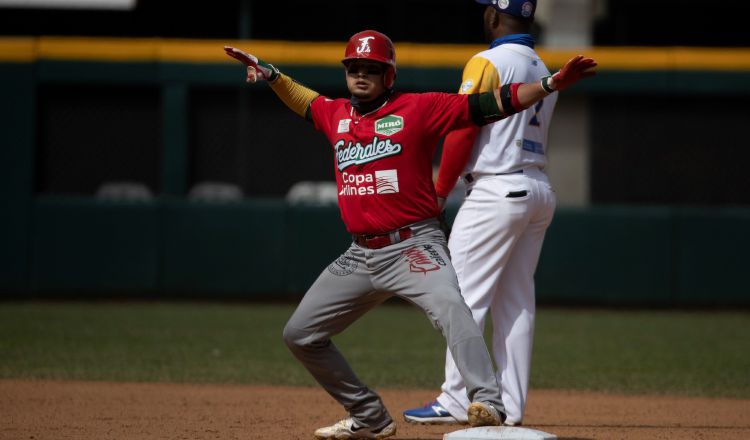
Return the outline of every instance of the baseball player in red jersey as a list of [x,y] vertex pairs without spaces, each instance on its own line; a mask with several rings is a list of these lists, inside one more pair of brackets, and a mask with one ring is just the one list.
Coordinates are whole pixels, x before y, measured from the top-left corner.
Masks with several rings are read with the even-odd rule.
[[247,81],[267,80],[276,94],[291,109],[308,120],[330,140],[334,154],[334,167],[339,193],[338,199],[342,218],[354,241],[347,251],[325,269],[309,289],[284,328],[283,337],[288,347],[321,386],[347,410],[349,416],[335,424],[314,431],[317,439],[385,438],[395,434],[397,427],[377,394],[358,379],[330,339],[371,309],[395,294],[419,306],[446,339],[465,384],[469,401],[467,420],[472,426],[499,425],[506,419],[501,393],[482,334],[460,294],[455,272],[450,262],[445,236],[439,228],[437,199],[432,181],[431,163],[437,140],[453,129],[486,124],[524,110],[555,90],[560,90],[593,73],[594,60],[577,56],[554,76],[526,84],[515,83],[488,93],[469,95],[434,93],[410,94],[393,92],[396,74],[395,51],[390,38],[378,32],[366,31],[353,35],[347,44],[343,61],[351,99],[329,99],[296,82],[271,65],[237,49],[225,46],[226,53],[247,65]]

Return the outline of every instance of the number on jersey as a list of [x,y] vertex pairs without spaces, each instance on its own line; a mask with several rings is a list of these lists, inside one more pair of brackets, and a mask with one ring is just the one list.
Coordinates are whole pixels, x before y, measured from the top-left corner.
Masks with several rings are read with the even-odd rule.
[[541,125],[538,116],[539,112],[543,106],[544,100],[540,100],[534,107],[534,114],[531,119],[529,123],[529,124],[533,126],[537,126],[537,127]]

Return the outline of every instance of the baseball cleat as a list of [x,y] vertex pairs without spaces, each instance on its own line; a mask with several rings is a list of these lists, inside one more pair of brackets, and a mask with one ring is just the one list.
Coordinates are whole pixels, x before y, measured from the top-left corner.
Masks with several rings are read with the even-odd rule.
[[455,418],[436,400],[427,404],[423,407],[410,409],[403,412],[403,415],[406,422],[414,424],[435,425],[457,425],[462,423]]
[[499,426],[503,424],[505,418],[505,414],[497,410],[494,406],[489,403],[481,402],[473,402],[468,409],[468,414],[469,425],[473,427],[486,426]]
[[330,440],[334,439],[338,440],[351,439],[383,439],[391,436],[396,433],[396,427],[395,422],[391,421],[376,429],[360,426],[351,418],[346,418],[330,426],[321,428],[315,431],[314,435],[317,440]]

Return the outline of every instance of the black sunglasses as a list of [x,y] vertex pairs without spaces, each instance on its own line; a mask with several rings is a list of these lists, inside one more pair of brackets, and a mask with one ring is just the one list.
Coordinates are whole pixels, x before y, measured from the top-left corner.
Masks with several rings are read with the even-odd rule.
[[347,73],[352,74],[357,74],[363,71],[368,75],[381,75],[384,73],[384,69],[381,66],[371,65],[352,64],[346,67]]

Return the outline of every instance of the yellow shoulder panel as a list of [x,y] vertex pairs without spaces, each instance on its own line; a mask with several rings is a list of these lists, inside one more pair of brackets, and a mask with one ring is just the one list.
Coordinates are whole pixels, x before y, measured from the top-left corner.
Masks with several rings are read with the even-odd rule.
[[469,60],[464,68],[462,82],[459,92],[459,94],[471,94],[485,92],[493,90],[499,86],[500,82],[499,75],[494,65],[487,59],[479,56],[475,56]]

